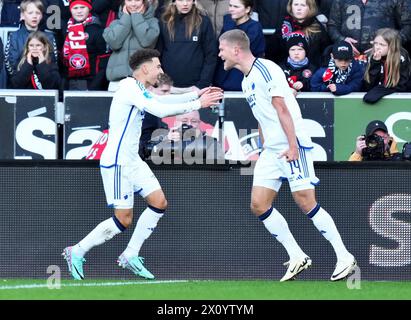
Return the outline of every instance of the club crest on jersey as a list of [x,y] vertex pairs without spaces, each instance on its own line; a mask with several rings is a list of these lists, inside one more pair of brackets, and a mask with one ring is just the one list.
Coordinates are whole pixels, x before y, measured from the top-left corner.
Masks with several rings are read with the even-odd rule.
[[144,91],[143,95],[147,98],[150,99],[152,98],[152,96],[148,91]]
[[72,67],[76,69],[80,69],[84,68],[86,64],[86,60],[84,56],[80,54],[74,54],[70,59],[70,61],[69,62]]

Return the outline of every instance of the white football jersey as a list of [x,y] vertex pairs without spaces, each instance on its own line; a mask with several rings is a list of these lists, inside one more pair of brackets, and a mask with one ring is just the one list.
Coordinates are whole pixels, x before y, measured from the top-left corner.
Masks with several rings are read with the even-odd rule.
[[[120,81],[118,90],[114,94],[110,109],[109,118],[109,135],[107,145],[102,154],[100,160],[100,166],[105,167],[110,167],[116,165],[138,164],[136,161],[142,161],[138,154],[142,123],[145,113],[148,112],[160,118],[172,115],[190,112],[194,110],[198,110],[201,106],[197,93],[193,92],[185,94],[160,96],[155,95],[147,90],[143,84],[133,78],[129,77]],[[161,102],[166,101],[166,103]]]
[[301,147],[312,148],[312,143],[311,138],[305,132],[302,118],[300,108],[287,82],[283,71],[278,65],[271,61],[266,59],[257,58],[254,62],[249,74],[244,76],[242,83],[242,89],[255,117],[260,125],[264,139],[264,148],[287,148],[288,144],[288,140],[282,127],[276,110],[272,104],[272,97],[278,96],[283,97],[293,121],[298,141]]

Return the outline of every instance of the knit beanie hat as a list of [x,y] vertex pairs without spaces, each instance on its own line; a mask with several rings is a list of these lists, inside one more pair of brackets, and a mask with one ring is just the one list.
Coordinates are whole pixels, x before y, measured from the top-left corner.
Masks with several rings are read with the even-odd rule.
[[303,48],[306,52],[307,54],[308,45],[307,41],[304,35],[305,34],[303,34],[299,32],[292,32],[294,33],[290,33],[286,39],[286,44],[287,50],[288,52],[290,48],[294,46],[298,46]]
[[92,5],[91,0],[70,0],[69,3],[69,9],[71,10],[73,6],[78,5],[83,5],[87,7],[91,10],[92,9]]

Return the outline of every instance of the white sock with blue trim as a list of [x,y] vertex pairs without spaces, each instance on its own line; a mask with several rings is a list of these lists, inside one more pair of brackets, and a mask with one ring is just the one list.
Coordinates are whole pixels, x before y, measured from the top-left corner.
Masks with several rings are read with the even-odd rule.
[[96,246],[100,245],[111,239],[116,235],[120,233],[126,229],[118,220],[115,216],[114,216],[98,224],[88,235],[72,248],[72,252],[77,256],[82,257],[91,249]]
[[135,229],[127,247],[123,253],[128,260],[135,256],[138,256],[140,250],[144,242],[152,233],[157,225],[158,222],[163,215],[165,210],[158,209],[151,206],[148,206],[143,212],[137,222]]
[[262,221],[267,229],[284,247],[289,255],[290,259],[298,259],[307,256],[302,250],[296,241],[289,229],[287,222],[281,214],[275,208],[271,207],[269,210],[259,217],[260,221]]
[[318,205],[306,214],[312,221],[315,226],[326,239],[330,242],[333,247],[336,254],[338,260],[344,260],[352,256],[347,250],[343,242],[335,224],[332,218],[327,211],[326,211]]

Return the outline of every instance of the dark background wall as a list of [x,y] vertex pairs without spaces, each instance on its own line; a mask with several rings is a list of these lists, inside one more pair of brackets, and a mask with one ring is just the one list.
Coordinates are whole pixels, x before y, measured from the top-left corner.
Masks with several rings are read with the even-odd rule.
[[[252,176],[242,174],[248,170],[241,168],[205,167],[163,166],[153,168],[169,200],[169,208],[153,234],[145,243],[141,252],[149,269],[160,279],[256,279],[279,280],[285,272],[284,262],[288,260],[285,250],[266,230],[261,222],[250,213],[249,207]],[[60,255],[64,247],[75,244],[100,222],[112,215],[112,210],[106,207],[104,192],[97,163],[81,161],[21,161],[0,163],[0,277],[48,278],[47,269],[48,265],[60,265],[64,277],[68,277],[67,266]],[[409,186],[411,175],[411,164],[402,162],[375,164],[356,163],[316,163],[316,172],[322,183],[317,189],[318,201],[333,217],[347,247],[357,257],[362,279],[383,280],[411,280],[411,194]],[[337,261],[330,244],[320,235],[310,220],[301,214],[291,198],[288,187],[285,183],[275,205],[288,221],[291,230],[303,249],[313,259],[313,268],[301,275],[302,279],[329,279]],[[125,279],[133,276],[116,265],[116,260],[129,242],[136,220],[133,227],[104,245],[93,249],[86,257],[85,271],[87,278],[108,278]],[[145,207],[143,199],[137,198],[135,204],[135,219]]]

